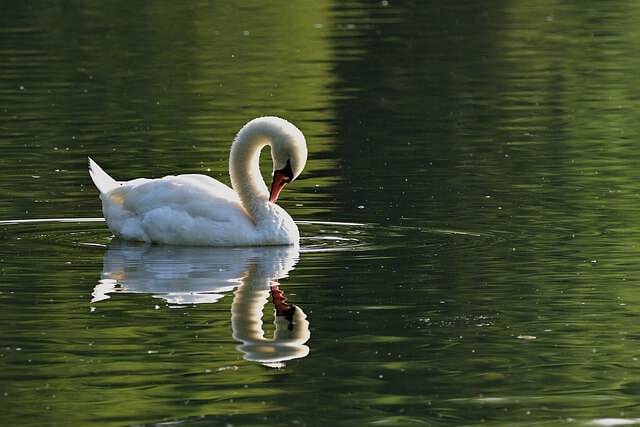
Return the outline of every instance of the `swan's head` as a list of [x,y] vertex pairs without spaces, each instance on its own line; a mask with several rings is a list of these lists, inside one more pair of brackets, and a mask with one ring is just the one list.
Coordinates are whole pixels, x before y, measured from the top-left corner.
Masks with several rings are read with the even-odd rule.
[[273,164],[273,180],[269,198],[269,202],[275,202],[280,192],[286,184],[292,181],[298,177],[304,168],[307,160],[307,148],[305,139],[303,134],[297,127],[285,120],[273,117],[268,119],[274,120],[278,131],[273,133],[271,139],[271,153]]

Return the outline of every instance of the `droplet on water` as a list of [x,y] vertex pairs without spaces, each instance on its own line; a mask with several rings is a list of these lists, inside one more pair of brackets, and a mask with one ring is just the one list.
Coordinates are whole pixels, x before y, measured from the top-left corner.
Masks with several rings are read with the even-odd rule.
[[534,340],[538,337],[531,335],[519,335],[518,334],[517,339],[532,340]]

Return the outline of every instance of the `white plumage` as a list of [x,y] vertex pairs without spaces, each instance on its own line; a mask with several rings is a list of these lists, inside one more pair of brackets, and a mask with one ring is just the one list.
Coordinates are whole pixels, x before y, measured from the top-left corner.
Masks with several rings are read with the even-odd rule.
[[[115,235],[128,240],[184,245],[230,246],[282,245],[298,244],[299,238],[298,228],[288,213],[274,202],[283,186],[297,177],[306,165],[307,151],[304,135],[297,128],[286,120],[275,117],[261,117],[248,122],[239,132],[232,145],[229,163],[229,169],[233,189],[206,175],[191,174],[152,179],[141,178],[125,182],[116,181],[101,169],[99,165],[89,158],[89,167],[91,178],[100,192],[103,213],[110,229]],[[274,180],[270,195],[259,171],[259,155],[264,145],[270,145],[274,169]]]

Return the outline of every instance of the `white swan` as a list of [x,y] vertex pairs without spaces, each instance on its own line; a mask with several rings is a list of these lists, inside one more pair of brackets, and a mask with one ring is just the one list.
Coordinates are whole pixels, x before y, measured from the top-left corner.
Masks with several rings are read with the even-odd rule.
[[[298,128],[284,119],[273,117],[261,117],[250,121],[239,131],[230,149],[229,172],[233,189],[208,176],[195,174],[168,176],[158,179],[137,179],[126,182],[115,181],[89,157],[89,169],[92,180],[101,193],[102,209],[109,228],[115,235],[128,240],[183,245],[230,246],[281,245],[299,244],[299,230],[287,211],[274,203],[283,187],[296,178],[302,171],[307,161],[307,149],[304,136]],[[265,145],[270,145],[274,171],[272,186],[269,193],[260,173],[259,166],[260,152]]]

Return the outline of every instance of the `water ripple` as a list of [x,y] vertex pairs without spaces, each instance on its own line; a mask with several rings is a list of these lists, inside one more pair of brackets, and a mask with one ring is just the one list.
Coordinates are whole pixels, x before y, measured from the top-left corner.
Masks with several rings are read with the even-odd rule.
[[[324,221],[296,221],[301,230],[301,253],[349,251],[374,251],[404,247],[421,243],[421,247],[428,250],[437,250],[444,246],[467,247],[483,246],[501,240],[495,233],[485,233],[469,231],[415,227],[348,222]],[[104,224],[104,218],[95,218],[50,218],[1,220],[0,225],[5,231],[4,241],[37,241],[41,244],[48,242],[55,245],[64,244],[76,246],[103,247],[112,239]]]

